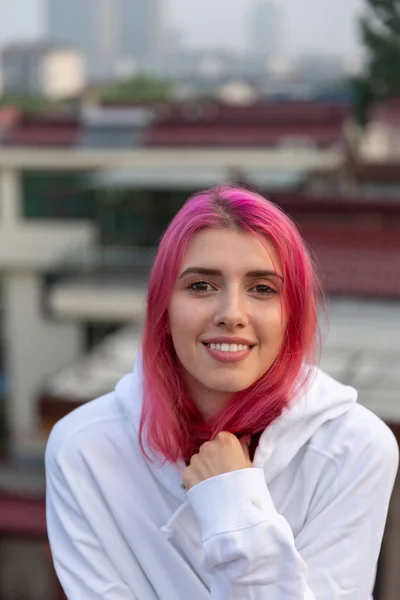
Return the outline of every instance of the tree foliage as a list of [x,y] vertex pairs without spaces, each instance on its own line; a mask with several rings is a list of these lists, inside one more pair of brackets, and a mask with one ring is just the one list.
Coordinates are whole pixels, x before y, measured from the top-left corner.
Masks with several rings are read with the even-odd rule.
[[360,23],[361,36],[366,52],[366,65],[364,74],[355,80],[354,86],[359,117],[363,123],[366,119],[369,108],[375,99],[381,97],[400,94],[400,0],[365,0],[366,8]]
[[0,108],[6,106],[14,106],[23,110],[29,113],[39,113],[49,108],[57,107],[62,106],[61,102],[52,102],[46,99],[41,97],[29,96],[5,96],[0,97]]
[[164,100],[170,97],[172,90],[172,84],[168,81],[156,78],[146,74],[142,74],[133,78],[120,80],[113,82],[102,87],[99,91],[99,96],[102,101],[151,101]]

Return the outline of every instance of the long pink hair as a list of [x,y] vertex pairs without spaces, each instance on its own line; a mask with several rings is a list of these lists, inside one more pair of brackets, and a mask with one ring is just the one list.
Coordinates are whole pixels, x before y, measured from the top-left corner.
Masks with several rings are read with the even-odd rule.
[[[203,442],[213,438],[219,431],[228,431],[237,435],[257,435],[271,424],[306,386],[311,372],[305,365],[315,364],[319,354],[318,305],[323,296],[310,258],[300,234],[290,219],[275,205],[256,193],[239,187],[222,185],[194,195],[184,205],[171,222],[160,243],[149,281],[142,349],[144,392],[140,431],[141,450],[146,454],[144,440],[148,448],[165,460],[176,462],[181,459],[189,460]],[[283,308],[288,319],[283,343],[278,356],[268,371],[248,389],[238,393],[216,418],[205,422],[191,399],[180,375],[180,365],[173,346],[168,325],[168,306],[188,243],[193,235],[206,228],[228,228],[252,233],[262,240],[268,238],[275,245],[281,260],[284,280],[282,292]]]

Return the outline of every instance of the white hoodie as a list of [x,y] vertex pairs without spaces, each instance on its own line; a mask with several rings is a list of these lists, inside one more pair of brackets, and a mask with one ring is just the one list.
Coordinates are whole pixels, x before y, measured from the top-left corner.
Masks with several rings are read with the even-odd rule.
[[186,493],[182,486],[183,464],[152,464],[143,457],[138,445],[138,431],[142,393],[140,366],[136,366],[134,373],[122,379],[113,392],[81,407],[60,421],[53,429],[46,452],[48,532],[56,570],[69,600],[367,600],[371,598],[376,566],[390,497],[398,464],[397,444],[389,429],[375,415],[356,403],[356,390],[340,384],[319,370],[309,392],[296,400],[290,408],[262,434],[252,468],[224,474],[204,481]]

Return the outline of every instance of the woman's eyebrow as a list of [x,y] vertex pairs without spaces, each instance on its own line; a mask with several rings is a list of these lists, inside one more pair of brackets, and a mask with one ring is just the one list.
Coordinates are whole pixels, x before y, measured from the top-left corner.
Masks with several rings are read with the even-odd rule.
[[214,276],[222,276],[222,272],[221,270],[199,267],[189,267],[180,274],[179,278],[182,278],[190,274],[196,274]]
[[[221,270],[201,267],[189,267],[180,274],[179,279],[191,274],[205,275],[212,276],[222,276],[223,274]],[[245,277],[250,278],[269,278],[274,277],[283,280],[283,278],[280,274],[275,271],[271,270],[249,270],[245,275]]]
[[272,277],[280,279],[283,281],[283,277],[280,274],[273,270],[251,270],[251,271],[246,272],[245,277],[258,278],[270,278]]

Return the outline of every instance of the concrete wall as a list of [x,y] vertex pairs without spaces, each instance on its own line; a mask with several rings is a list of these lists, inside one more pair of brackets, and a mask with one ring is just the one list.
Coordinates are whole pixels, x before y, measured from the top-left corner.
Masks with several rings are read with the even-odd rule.
[[36,399],[42,383],[48,376],[76,359],[82,353],[80,324],[59,324],[51,321],[43,311],[42,294],[42,272],[57,259],[78,246],[87,246],[93,244],[95,233],[91,224],[44,221],[34,222],[25,221],[20,213],[21,202],[19,170],[3,168],[0,172],[0,276],[2,281],[3,307],[4,354],[8,387],[7,400],[8,423],[11,440],[11,454],[31,456],[36,432]]
[[12,450],[19,454],[29,450],[29,444],[35,434],[36,424],[36,398],[44,379],[77,358],[82,351],[81,338],[81,329],[79,325],[51,323],[42,312],[41,291],[41,283],[37,273],[9,273],[3,277],[3,298],[5,319],[4,326],[6,349],[6,369],[9,386],[7,416],[11,434]]
[[391,126],[389,123],[378,122],[369,123],[360,145],[360,155],[362,159],[374,161],[390,162],[400,158],[400,127]]

